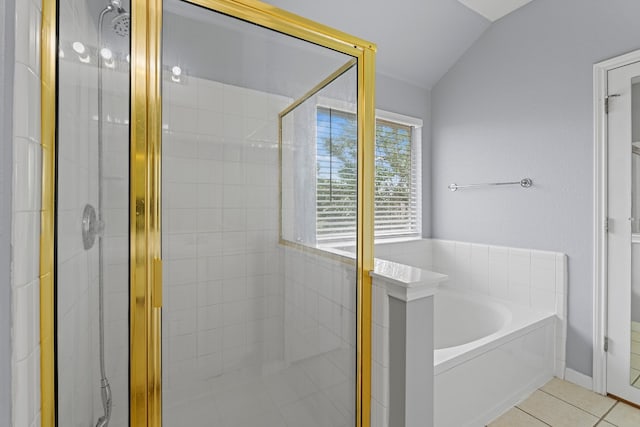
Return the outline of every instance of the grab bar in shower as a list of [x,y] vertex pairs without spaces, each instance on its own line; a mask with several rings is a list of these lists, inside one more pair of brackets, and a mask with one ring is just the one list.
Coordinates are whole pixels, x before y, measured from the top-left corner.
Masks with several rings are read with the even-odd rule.
[[509,182],[486,183],[476,184],[471,184],[461,185],[453,183],[448,186],[449,190],[453,192],[457,191],[458,189],[467,188],[477,187],[492,186],[519,185],[524,188],[528,188],[533,185],[533,181],[529,178],[524,178],[519,181]]

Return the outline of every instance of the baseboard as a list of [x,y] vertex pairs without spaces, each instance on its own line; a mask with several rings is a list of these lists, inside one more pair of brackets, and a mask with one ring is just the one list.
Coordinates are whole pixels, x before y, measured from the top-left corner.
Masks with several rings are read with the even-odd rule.
[[566,367],[565,372],[565,380],[569,382],[573,383],[589,390],[593,390],[593,381],[592,377],[591,377]]
[[520,389],[518,392],[514,393],[495,407],[478,417],[466,427],[472,427],[485,426],[492,422],[515,406],[528,398],[531,394],[551,380],[554,377],[550,371],[548,374],[539,376]]

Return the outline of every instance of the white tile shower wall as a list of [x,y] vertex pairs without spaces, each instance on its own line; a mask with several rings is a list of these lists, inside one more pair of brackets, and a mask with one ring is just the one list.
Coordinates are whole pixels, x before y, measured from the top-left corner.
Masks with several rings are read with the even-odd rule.
[[377,243],[375,246],[375,258],[401,263],[429,270],[432,268],[433,260],[432,247],[431,240],[427,239],[413,239],[400,241],[384,243]]
[[351,425],[355,419],[355,409],[352,404],[355,400],[356,315],[356,278],[353,260],[328,257],[286,246],[284,253],[285,312],[284,316],[285,343],[285,366],[296,365],[303,366],[323,393],[339,408],[345,418],[351,420],[347,425]]
[[[286,362],[290,363],[331,352],[343,350],[347,353],[355,349],[355,331],[356,284],[355,267],[352,260],[340,260],[301,251],[297,249],[287,247],[284,251],[285,315],[285,352]],[[348,373],[351,366],[345,366],[343,372]]]
[[39,305],[39,264],[41,153],[40,138],[40,86],[39,43],[41,2],[37,0],[26,0],[15,3],[15,40],[16,46],[14,92],[12,207],[12,368],[12,422],[14,426],[40,426],[40,386]]
[[[129,80],[128,70],[105,68],[103,75],[103,186],[104,198],[103,213],[104,229],[103,236],[104,246],[103,267],[105,323],[105,361],[106,373],[111,386],[113,403],[112,416],[112,425],[127,425],[129,398],[128,394],[129,312],[129,278],[128,274],[129,228]],[[94,395],[94,410],[97,417],[103,413],[100,399]],[[97,117],[97,104],[91,104],[90,115]],[[95,131],[96,120],[90,120]],[[91,175],[96,177],[96,170],[92,168]],[[98,344],[95,340],[93,348],[98,349]],[[99,366],[95,365],[94,372],[98,372]],[[124,56],[125,52],[118,52],[119,56]],[[92,95],[96,94],[94,85]],[[96,386],[95,391],[101,390]]]
[[[89,250],[84,249],[81,236],[82,211],[87,203],[97,208],[98,198],[97,161],[98,161],[96,116],[97,112],[97,69],[95,64],[83,64],[68,55],[59,61],[58,157],[57,230],[58,235],[57,246],[57,351],[60,376],[58,382],[58,420],[63,425],[88,425],[96,421],[99,412],[100,392],[98,356],[98,255],[97,244]],[[86,2],[77,0],[65,0],[60,2],[60,39],[63,46],[80,39],[89,46],[96,46],[97,37]],[[114,405],[114,418],[119,418],[120,407]],[[114,398],[122,394],[122,389],[112,389]],[[116,353],[107,350],[107,361]]]
[[[372,427],[388,427],[389,403],[389,385],[388,381],[389,377],[389,316],[388,297],[386,289],[381,283],[374,281],[372,291],[372,388],[371,417]],[[379,254],[389,255],[398,254],[397,247]],[[376,256],[383,259],[388,259],[383,256],[378,256],[378,247],[376,247]],[[416,243],[413,245],[420,245]]]
[[274,366],[284,358],[282,257],[278,242],[278,181],[277,114],[291,101],[283,97],[188,76],[181,83],[164,82],[163,153],[163,243],[165,306],[163,320],[164,378],[166,390],[197,390],[212,378],[236,371]]

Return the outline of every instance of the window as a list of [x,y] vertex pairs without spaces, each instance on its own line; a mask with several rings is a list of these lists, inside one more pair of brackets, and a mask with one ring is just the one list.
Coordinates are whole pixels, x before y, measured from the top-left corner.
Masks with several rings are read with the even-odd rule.
[[[376,123],[375,222],[375,238],[407,237],[420,236],[420,124],[413,118],[414,124],[406,124],[392,119],[400,116],[378,112]],[[355,114],[321,106],[317,110],[317,122],[316,157],[317,161],[316,182],[316,237],[318,244],[327,244],[353,238],[356,233],[356,161],[357,127]]]

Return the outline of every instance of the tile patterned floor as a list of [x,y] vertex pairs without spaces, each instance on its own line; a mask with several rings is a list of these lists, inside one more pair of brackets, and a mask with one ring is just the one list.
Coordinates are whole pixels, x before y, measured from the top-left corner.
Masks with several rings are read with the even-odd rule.
[[542,427],[546,426],[557,427],[640,427],[640,410],[626,404],[598,394],[571,383],[554,378],[522,402],[493,422],[488,427]]

